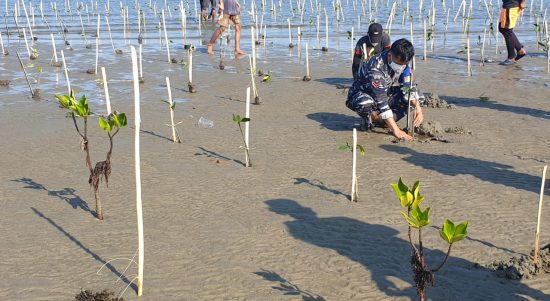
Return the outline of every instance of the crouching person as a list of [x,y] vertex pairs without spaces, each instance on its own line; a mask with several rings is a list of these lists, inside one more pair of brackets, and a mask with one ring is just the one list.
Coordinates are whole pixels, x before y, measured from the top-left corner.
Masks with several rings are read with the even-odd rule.
[[388,127],[396,138],[408,140],[412,140],[412,137],[398,127],[397,122],[408,113],[408,95],[411,94],[410,100],[415,113],[413,126],[418,127],[424,120],[420,102],[416,97],[417,93],[404,93],[402,87],[411,85],[402,79],[407,68],[408,64],[414,55],[414,48],[411,42],[405,39],[399,39],[393,43],[390,49],[372,57],[359,68],[358,75],[348,93],[346,106],[357,113],[363,120],[363,126],[366,131],[371,131],[374,123],[382,123]]

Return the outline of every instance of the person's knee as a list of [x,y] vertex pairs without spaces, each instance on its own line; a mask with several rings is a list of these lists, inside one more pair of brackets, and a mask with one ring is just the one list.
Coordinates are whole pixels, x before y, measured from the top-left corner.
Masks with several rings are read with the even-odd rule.
[[509,30],[509,29],[499,26],[498,28],[499,32],[503,34],[508,32]]
[[239,23],[235,25],[235,31],[240,33],[241,29],[241,24]]
[[222,33],[225,32],[225,31],[227,27],[225,26],[220,26],[219,30],[221,34]]

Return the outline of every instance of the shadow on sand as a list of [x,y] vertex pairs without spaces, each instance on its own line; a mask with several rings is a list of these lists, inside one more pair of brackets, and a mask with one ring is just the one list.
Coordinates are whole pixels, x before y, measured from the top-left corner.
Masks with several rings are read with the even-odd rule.
[[255,275],[261,276],[264,280],[277,283],[271,287],[275,290],[281,291],[285,295],[296,296],[300,296],[303,301],[325,301],[325,299],[306,290],[302,290],[296,285],[285,279],[281,276],[275,272],[263,269],[258,272],[254,272]]
[[[347,258],[362,265],[369,270],[373,281],[378,289],[389,297],[406,297],[416,301],[416,291],[413,285],[409,264],[410,248],[409,242],[398,237],[398,231],[387,226],[376,224],[371,224],[345,217],[327,217],[321,218],[310,208],[304,207],[294,200],[284,199],[272,199],[265,202],[271,211],[280,215],[289,216],[294,219],[284,223],[292,236],[316,247],[330,249]],[[519,282],[499,278],[488,270],[480,267],[474,269],[474,263],[463,259],[451,256],[444,269],[435,276],[436,286],[427,290],[428,300],[455,300],[459,301],[470,300],[528,300],[523,296],[528,296],[537,300],[549,300],[550,296]],[[444,251],[425,249],[426,257],[430,268],[440,263],[445,256]],[[397,278],[410,284],[404,290],[397,287],[392,278]]]
[[550,112],[538,109],[512,105],[504,104],[500,103],[496,101],[482,101],[478,99],[465,98],[449,96],[445,96],[441,95],[440,97],[450,103],[454,104],[458,106],[469,108],[473,107],[478,108],[485,108],[505,112],[514,113],[514,114],[530,116],[535,118],[550,119]]
[[[483,181],[515,188],[536,193],[540,193],[541,177],[517,172],[513,170],[512,166],[499,163],[464,157],[445,154],[434,154],[422,153],[406,147],[395,145],[381,145],[380,147],[385,150],[404,155],[408,155],[402,160],[426,169],[433,170],[445,175],[454,176],[462,174],[471,175]],[[545,194],[550,196],[550,179],[547,178]]]
[[76,194],[76,190],[72,188],[65,188],[61,190],[50,190],[41,184],[38,183],[29,178],[19,178],[11,181],[22,183],[27,185],[23,187],[38,190],[43,190],[47,192],[49,196],[53,196],[58,198],[70,205],[74,210],[79,208],[95,217],[95,212],[90,209],[87,203],[81,197]]
[[35,208],[31,207],[32,210],[36,215],[45,220],[56,229],[68,238],[72,242],[75,244],[94,259],[99,262],[125,283],[131,287],[137,293],[137,286],[127,278],[124,274],[119,272],[115,267],[108,262],[92,251],[64,229],[49,217],[45,216],[42,212]]

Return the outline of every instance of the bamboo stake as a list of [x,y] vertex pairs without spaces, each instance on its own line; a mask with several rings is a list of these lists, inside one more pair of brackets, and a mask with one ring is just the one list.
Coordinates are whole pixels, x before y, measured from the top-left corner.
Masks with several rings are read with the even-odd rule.
[[6,55],[6,51],[5,50],[3,41],[2,36],[1,30],[0,32],[0,42],[2,53],[2,55]]
[[257,91],[255,83],[254,74],[252,68],[253,68],[251,59],[249,56],[249,60],[251,72],[250,72],[254,99],[255,100],[254,104],[258,105],[261,103],[260,98]]
[[23,36],[25,43],[29,58],[30,60],[31,58],[31,53],[30,48],[28,44],[26,33],[26,31],[24,27],[23,29]]
[[181,143],[181,141],[177,134],[176,129],[174,122],[174,103],[172,97],[170,82],[169,77],[166,77],[166,82],[167,86],[169,103],[170,108],[171,126],[172,130],[173,142],[176,143]]
[[105,67],[101,67],[102,77],[105,95],[106,105],[107,111],[107,115],[110,115],[111,113],[111,106],[107,80]]
[[352,154],[352,178],[351,197],[351,201],[357,202],[358,198],[357,186],[356,165],[357,160],[356,159],[357,138],[357,132],[355,128],[353,128],[353,133]]
[[110,40],[112,47],[114,53],[116,54],[116,51],[112,37],[110,25],[108,18],[108,17],[109,16],[105,15],[106,22],[108,30]]
[[68,68],[65,59],[63,50],[61,50],[62,64],[63,62],[64,71],[68,87],[68,91],[70,95],[71,92],[71,89],[69,77],[68,72]]
[[[170,51],[170,49],[168,37],[166,28],[165,15],[164,10],[162,10],[162,20],[164,32],[165,41],[166,45],[167,57],[169,63],[171,62]],[[192,82],[191,79],[190,82]]]
[[[246,167],[250,167],[251,165],[249,154],[249,128],[250,122],[245,122],[245,157]],[[246,96],[245,118],[251,119],[250,118],[250,87],[247,87],[246,94]]]
[[538,263],[539,257],[538,259],[539,247],[540,223],[541,219],[542,204],[544,195],[544,190],[546,178],[547,165],[545,165],[543,169],[541,187],[539,199],[539,203],[537,219],[537,224],[535,236],[534,257],[534,261]]
[[309,48],[308,43],[307,41],[305,46],[306,48],[306,74],[303,79],[303,81],[310,81],[311,79],[310,73],[309,60]]
[[325,8],[325,47],[324,51],[328,51],[328,37],[329,39],[328,30],[328,16]]
[[16,54],[19,61],[22,69],[23,71],[27,82],[31,93],[31,97],[35,98],[34,97],[34,91],[32,87],[26,72],[25,69],[24,65],[22,61],[18,52],[17,50],[16,53]]
[[289,39],[289,43],[288,47],[291,48],[295,47],[294,46],[294,44],[292,42],[292,38],[291,27],[290,18],[287,19],[288,25],[288,29]]
[[96,52],[95,69],[95,73],[93,74],[97,74],[98,72],[98,67],[99,51],[99,37],[100,36],[96,37]]
[[140,80],[143,80],[143,76],[142,55],[142,47],[143,49],[142,43],[139,43],[139,72]]
[[135,168],[136,190],[136,198],[138,233],[138,276],[137,280],[138,296],[142,296],[143,290],[143,280],[144,258],[144,238],[142,209],[141,188],[140,157],[140,125],[141,121],[140,116],[140,97],[139,86],[138,69],[136,51],[132,45],[131,48],[132,69],[134,90],[135,114]]
[[251,26],[251,39],[252,57],[252,69],[253,67],[252,73],[255,74],[256,74],[256,47],[254,31],[255,31],[255,27],[253,26]]

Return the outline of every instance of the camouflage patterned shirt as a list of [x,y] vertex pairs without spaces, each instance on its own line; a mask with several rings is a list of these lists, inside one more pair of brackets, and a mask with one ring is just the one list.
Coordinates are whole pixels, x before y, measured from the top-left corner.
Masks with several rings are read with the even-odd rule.
[[359,68],[358,75],[348,93],[348,97],[352,97],[359,92],[365,93],[371,96],[377,104],[378,110],[382,113],[390,109],[389,104],[388,104],[390,88],[400,86],[400,74],[398,74],[389,66],[388,59],[389,50],[386,50],[372,57]]

